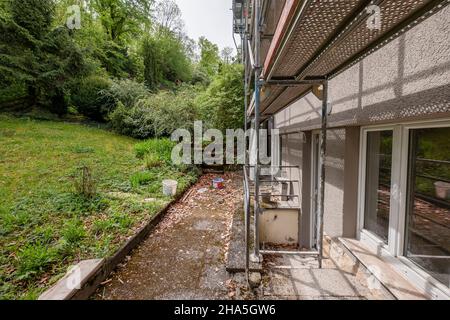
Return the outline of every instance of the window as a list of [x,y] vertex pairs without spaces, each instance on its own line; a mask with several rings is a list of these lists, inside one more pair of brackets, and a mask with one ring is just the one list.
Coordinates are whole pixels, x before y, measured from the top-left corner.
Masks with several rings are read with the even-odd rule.
[[376,131],[367,133],[367,151],[365,195],[364,222],[364,228],[378,236],[383,242],[388,243],[389,233],[390,211],[391,180],[392,166],[392,153],[393,131]]
[[414,283],[432,296],[446,299],[450,297],[450,120],[362,128],[361,139],[360,182],[361,190],[359,198],[359,238],[368,245],[379,249],[378,255],[395,258],[402,263],[393,264],[394,268],[403,273]]
[[405,249],[405,256],[425,270],[436,279],[449,287],[450,282],[450,159],[450,128],[434,128],[430,129],[420,129],[410,130],[409,135],[408,179],[407,218]]

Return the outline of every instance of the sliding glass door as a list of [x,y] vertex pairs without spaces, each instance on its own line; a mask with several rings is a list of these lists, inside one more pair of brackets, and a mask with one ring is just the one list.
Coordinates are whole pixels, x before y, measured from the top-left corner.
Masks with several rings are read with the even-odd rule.
[[432,290],[434,297],[450,297],[450,120],[420,123],[404,124],[375,128],[363,128],[362,132],[360,181],[361,191],[359,199],[359,236],[361,240],[380,249],[379,254],[398,258],[403,272],[426,291]]
[[450,283],[450,151],[450,128],[413,129],[409,131],[408,173],[407,222],[405,248],[405,256],[426,271],[436,279],[448,287]]

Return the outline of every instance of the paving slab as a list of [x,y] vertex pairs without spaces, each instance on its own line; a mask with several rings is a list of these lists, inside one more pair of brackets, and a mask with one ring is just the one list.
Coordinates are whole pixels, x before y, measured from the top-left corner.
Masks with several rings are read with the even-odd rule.
[[[245,272],[246,267],[245,264],[246,259],[245,254],[245,227],[244,214],[243,210],[236,210],[233,216],[233,220],[231,230],[231,235],[228,253],[227,258],[226,268],[228,272],[235,273]],[[262,272],[262,264],[250,262],[250,271],[255,272]]]
[[[212,181],[218,175],[204,175],[189,193],[189,196],[170,208],[164,218],[150,236],[133,252],[128,261],[111,276],[108,282],[95,293],[93,299],[118,300],[146,300],[161,299],[166,300],[201,299],[229,299],[227,282],[231,277],[226,270],[225,264],[232,218],[237,206],[242,202],[242,181],[239,175],[232,173],[220,175],[225,181],[225,190],[215,190],[211,188]],[[196,192],[201,189],[206,192]]]

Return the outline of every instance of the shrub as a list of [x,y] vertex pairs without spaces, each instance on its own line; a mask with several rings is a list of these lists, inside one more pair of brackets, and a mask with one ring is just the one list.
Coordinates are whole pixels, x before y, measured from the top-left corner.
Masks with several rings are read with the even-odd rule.
[[146,98],[149,94],[149,92],[144,84],[131,80],[126,79],[124,80],[114,80],[109,90],[103,92],[103,94],[113,99],[117,102],[121,102],[127,109],[134,107],[137,102],[142,99]]
[[151,153],[146,155],[144,160],[146,168],[149,169],[150,169],[162,166],[164,163],[161,159],[159,155]]
[[194,103],[195,93],[195,88],[191,87],[184,87],[176,93],[165,91],[155,94],[150,95],[145,98],[138,101],[135,106],[131,108],[127,108],[123,103],[119,102],[118,106],[110,116],[111,124],[114,130],[122,134],[141,139],[149,138],[154,136],[158,137],[171,135],[174,130],[181,128],[192,130],[194,122],[198,114],[196,106]]
[[114,98],[110,96],[112,95],[105,93],[111,89],[111,81],[108,79],[96,76],[90,76],[77,83],[75,88],[72,89],[71,97],[71,101],[77,108],[80,113],[94,120],[103,122],[107,120],[107,116],[114,109],[116,104]]
[[153,117],[148,110],[139,106],[132,108],[127,108],[120,102],[119,102],[116,109],[110,114],[110,118],[111,126],[115,131],[121,134],[133,137],[139,139],[145,139],[150,137],[154,135],[154,130]]
[[207,90],[199,95],[196,100],[196,105],[198,105],[203,119],[208,127],[216,128],[221,130],[242,128],[244,123],[244,114],[241,109],[244,103],[243,80],[243,69],[241,65],[226,65],[222,67],[221,72],[215,76],[213,81],[209,86]]

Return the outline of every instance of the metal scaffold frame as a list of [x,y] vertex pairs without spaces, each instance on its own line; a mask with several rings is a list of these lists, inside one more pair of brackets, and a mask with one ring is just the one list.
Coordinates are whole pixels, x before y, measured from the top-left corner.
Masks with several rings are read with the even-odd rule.
[[[245,251],[246,260],[245,267],[247,278],[250,270],[250,262],[261,262],[261,253],[265,254],[284,253],[280,251],[260,250],[259,227],[259,219],[262,212],[260,206],[260,178],[261,168],[259,146],[260,148],[261,104],[261,91],[263,87],[276,86],[293,87],[303,85],[323,85],[323,91],[321,145],[320,150],[321,164],[320,173],[319,200],[317,204],[317,241],[316,245],[317,251],[306,251],[287,252],[291,254],[295,254],[307,256],[317,256],[320,268],[322,269],[324,228],[323,227],[325,183],[325,158],[327,146],[327,138],[328,80],[324,77],[318,77],[295,80],[290,79],[282,80],[263,79],[262,75],[261,52],[261,39],[263,24],[262,10],[267,6],[267,0],[233,0],[234,22],[234,33],[240,34],[242,59],[245,71],[244,82],[244,88],[245,130],[249,129],[249,123],[253,124],[256,143],[255,156],[256,160],[254,165],[250,166],[248,153],[245,155],[244,178],[245,241],[246,246]],[[253,252],[250,252],[251,236],[251,216],[250,169],[254,170],[254,196],[253,209],[254,227]],[[250,86],[253,78],[254,83],[253,100],[250,99]],[[249,115],[250,103],[254,103],[254,111]],[[251,17],[249,13],[252,9]]]

